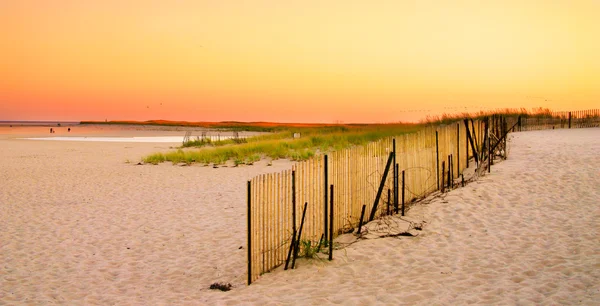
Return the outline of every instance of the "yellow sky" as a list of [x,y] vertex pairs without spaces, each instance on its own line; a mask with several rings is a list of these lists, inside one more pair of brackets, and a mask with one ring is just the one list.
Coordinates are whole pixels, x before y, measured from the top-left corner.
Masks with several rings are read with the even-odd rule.
[[90,1],[0,0],[0,120],[136,120],[159,119],[201,121],[364,122],[389,122],[418,119],[428,114],[507,107],[547,107],[557,110],[598,108],[600,99],[600,6],[599,0],[495,1],[283,1],[267,0],[241,1]]

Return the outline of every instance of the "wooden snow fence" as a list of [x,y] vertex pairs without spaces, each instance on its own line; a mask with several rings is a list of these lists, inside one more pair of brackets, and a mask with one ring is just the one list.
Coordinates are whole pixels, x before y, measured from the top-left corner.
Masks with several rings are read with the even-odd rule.
[[312,158],[295,164],[291,170],[254,177],[247,184],[248,222],[248,285],[261,275],[283,265],[287,268],[294,266],[295,256],[308,246],[326,248],[333,239],[341,234],[356,231],[363,216],[363,224],[369,221],[371,216],[378,217],[391,213],[401,213],[412,203],[436,191],[457,186],[463,170],[472,162],[478,162],[478,168],[489,168],[495,156],[500,155],[506,157],[506,132],[546,129],[596,127],[600,126],[600,109],[583,111],[553,113],[546,118],[540,117],[527,118],[511,116],[507,117],[495,115],[478,120],[467,119],[443,126],[428,126],[415,133],[402,135]]
[[[484,126],[480,120],[465,120],[443,126],[428,126],[415,133],[402,135],[312,158],[295,164],[292,169],[278,173],[264,174],[253,178],[247,183],[248,219],[248,285],[261,275],[283,265],[294,268],[294,254],[301,253],[308,244],[312,247],[320,246],[324,250],[334,238],[341,234],[356,231],[365,205],[363,224],[369,221],[370,216],[379,217],[389,213],[401,213],[413,202],[423,198],[448,184],[448,178],[454,181],[468,165],[468,156],[474,156],[473,147],[478,152],[482,151]],[[474,144],[467,142],[467,125]],[[303,209],[307,206],[304,218]]]
[[600,127],[600,109],[591,109],[587,110],[566,112],[554,112],[546,117],[541,117],[521,118],[517,125],[517,131],[528,131],[535,130],[554,129],[575,128]]

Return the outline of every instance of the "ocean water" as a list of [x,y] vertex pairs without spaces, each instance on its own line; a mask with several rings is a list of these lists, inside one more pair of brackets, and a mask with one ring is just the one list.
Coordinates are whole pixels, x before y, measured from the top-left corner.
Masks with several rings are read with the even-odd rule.
[[[0,121],[0,135],[10,138],[45,141],[68,141],[91,142],[118,142],[141,143],[182,143],[187,133],[192,133],[188,139],[195,140],[202,137],[208,138],[212,141],[224,140],[233,138],[233,132],[228,132],[198,128],[197,130],[187,127],[154,126],[134,125],[130,126],[126,125],[82,125],[78,122],[60,121],[62,122],[46,121]],[[242,139],[250,135],[239,135]],[[51,128],[56,133],[50,133]]]
[[158,143],[179,143],[183,142],[183,136],[162,136],[140,137],[90,137],[74,136],[70,137],[66,136],[64,137],[61,136],[57,137],[43,137],[21,138],[23,139],[32,140],[55,141],[70,141],[93,142],[125,142]]
[[81,124],[79,123],[81,122],[65,121],[0,121],[0,126],[39,126],[56,127],[60,125],[61,126],[73,126]]
[[[90,136],[57,136],[55,137],[39,137],[19,138],[22,139],[32,140],[55,141],[71,141],[94,142],[119,142],[152,143],[182,143],[185,136],[158,136],[136,137],[112,137]],[[231,136],[220,136],[206,136],[212,140],[210,141],[224,140],[234,138]]]

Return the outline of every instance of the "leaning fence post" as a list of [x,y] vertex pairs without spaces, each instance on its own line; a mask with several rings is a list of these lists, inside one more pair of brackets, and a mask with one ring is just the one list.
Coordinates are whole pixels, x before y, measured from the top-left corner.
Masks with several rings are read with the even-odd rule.
[[293,254],[293,250],[295,249],[296,241],[296,234],[297,234],[294,229],[293,233],[292,238],[286,259],[285,263],[284,270],[287,270],[289,265],[290,258],[291,258]]
[[[471,131],[472,131],[471,135],[472,139],[470,140],[474,141],[474,143],[472,142],[473,153],[475,156],[476,167],[480,166],[479,165],[479,162],[480,160],[478,156],[479,152],[478,150],[480,146],[479,147],[479,142],[477,138],[476,131],[473,119],[471,119]],[[481,127],[481,124],[478,125]]]
[[467,135],[467,144],[470,142],[474,159],[475,159],[476,165],[478,165],[478,154],[476,146],[475,132],[475,128],[471,119],[472,127],[471,129],[472,133],[469,130],[469,120],[465,118],[464,123],[466,127]]
[[366,207],[366,205],[363,205],[362,207],[361,214],[359,222],[357,234],[360,235],[363,223],[364,216]]
[[252,230],[251,223],[251,183],[250,179],[247,183],[247,221],[248,233],[247,242],[248,268],[247,266],[248,272],[248,285],[250,285],[252,281],[252,238],[251,240],[252,235],[251,228]]
[[379,201],[384,188],[386,179],[391,165],[392,159],[392,153],[391,151],[386,164],[386,167],[384,171],[382,180],[381,180],[377,194],[370,214],[370,218],[369,221],[371,221],[374,219]]
[[295,262],[298,254],[301,237],[304,223],[307,206],[307,202],[306,201],[303,210],[303,211],[300,228],[298,233],[298,237],[295,242],[294,249],[294,254],[293,256],[291,268],[294,269],[295,267]]

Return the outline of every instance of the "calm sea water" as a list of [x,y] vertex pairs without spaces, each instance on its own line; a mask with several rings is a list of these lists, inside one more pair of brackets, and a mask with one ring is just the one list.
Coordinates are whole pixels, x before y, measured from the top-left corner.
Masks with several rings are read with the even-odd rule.
[[55,127],[60,125],[61,126],[70,126],[79,125],[80,123],[81,122],[63,121],[0,121],[0,126],[42,126]]

